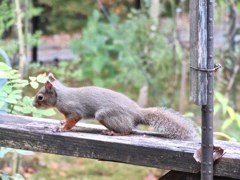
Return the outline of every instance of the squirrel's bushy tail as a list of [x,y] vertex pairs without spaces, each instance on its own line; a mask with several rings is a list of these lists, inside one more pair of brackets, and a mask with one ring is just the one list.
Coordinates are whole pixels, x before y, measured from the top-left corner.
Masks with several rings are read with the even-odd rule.
[[164,134],[162,135],[169,138],[178,139],[189,139],[194,138],[197,134],[197,130],[193,121],[190,119],[177,112],[176,112],[171,109],[159,107],[155,107],[153,108],[143,108],[139,111],[141,111],[143,124],[147,124],[153,127],[157,130]]

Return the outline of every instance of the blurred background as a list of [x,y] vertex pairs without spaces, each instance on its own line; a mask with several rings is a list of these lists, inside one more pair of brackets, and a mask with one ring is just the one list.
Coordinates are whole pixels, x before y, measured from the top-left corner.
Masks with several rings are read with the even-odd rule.
[[[45,112],[35,111],[30,104],[42,80],[42,74],[52,72],[56,78],[68,86],[76,87],[91,85],[105,87],[125,94],[144,107],[157,106],[169,107],[190,117],[200,125],[201,113],[200,107],[189,102],[189,0],[90,0],[86,1],[72,0],[58,0],[54,1],[42,0],[0,0],[0,48],[8,57],[1,55],[0,62],[6,62],[20,73],[21,79],[16,75],[15,82],[22,83],[21,87],[14,85],[13,89],[21,88],[21,96],[17,97],[7,91],[7,85],[1,88],[6,91],[7,103],[6,108],[8,113],[48,117],[58,119],[63,119],[62,115],[52,110]],[[216,139],[235,141],[240,141],[240,75],[239,71],[240,59],[240,51],[239,47],[240,37],[240,0],[217,0],[215,4],[215,27],[214,31],[215,63],[222,63],[222,68],[215,73],[214,123]],[[136,179],[153,180],[162,176],[166,171],[150,168],[78,158],[36,153],[30,156],[23,156],[15,151],[10,150],[0,161],[0,169],[8,173],[13,172],[13,165],[27,179]],[[1,102],[0,107],[5,105]]]

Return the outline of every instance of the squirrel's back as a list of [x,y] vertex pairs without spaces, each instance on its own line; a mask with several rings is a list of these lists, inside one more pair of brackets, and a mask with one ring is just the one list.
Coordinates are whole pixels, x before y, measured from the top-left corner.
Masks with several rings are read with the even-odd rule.
[[87,86],[85,87],[75,88],[71,88],[65,87],[60,89],[56,88],[57,95],[58,93],[60,97],[65,97],[61,99],[74,100],[76,103],[76,99],[80,103],[90,103],[94,104],[100,108],[104,106],[117,106],[126,107],[139,108],[139,105],[135,102],[123,94],[104,88],[93,86]]
[[62,86],[61,88],[55,87],[56,91],[58,95],[58,99],[56,105],[57,108],[60,109],[65,108],[67,103],[68,105],[68,112],[70,108],[76,108],[80,111],[82,111],[82,114],[87,114],[85,115],[87,116],[83,118],[88,118],[89,114],[92,118],[94,116],[95,112],[101,109],[106,108],[111,108],[116,109],[120,111],[127,111],[130,113],[137,113],[139,106],[138,104],[126,96],[120,93],[107,89],[99,87],[91,86],[82,87],[78,88],[73,88],[65,87],[64,85],[64,89]]

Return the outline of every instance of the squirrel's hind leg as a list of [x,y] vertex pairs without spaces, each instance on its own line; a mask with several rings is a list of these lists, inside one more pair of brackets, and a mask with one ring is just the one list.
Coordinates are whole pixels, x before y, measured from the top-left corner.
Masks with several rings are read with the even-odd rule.
[[95,116],[96,120],[107,128],[108,130],[103,131],[102,133],[106,135],[111,135],[111,136],[115,135],[116,136],[123,135],[127,135],[131,133],[134,126],[133,120],[129,117],[125,115],[123,116],[120,112],[113,109],[103,109],[101,110],[96,112]]

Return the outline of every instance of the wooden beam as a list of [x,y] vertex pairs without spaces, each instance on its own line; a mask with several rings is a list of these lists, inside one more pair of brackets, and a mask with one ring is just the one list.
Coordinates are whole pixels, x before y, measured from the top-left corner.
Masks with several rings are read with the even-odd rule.
[[207,103],[207,73],[205,72],[200,71],[193,68],[208,69],[207,68],[207,7],[206,0],[200,0],[198,1],[190,1],[190,67],[195,67],[190,69],[190,101],[198,105],[206,105]]
[[[188,141],[174,140],[163,138],[162,139],[158,133],[153,133],[140,131],[136,131],[132,134],[127,136],[111,136],[101,135],[101,131],[106,128],[98,125],[92,125],[80,123],[70,132],[58,133],[53,133],[52,130],[55,126],[59,125],[59,121],[21,116],[10,115],[4,114],[0,114],[0,146],[34,151],[39,152],[80,157],[90,158],[108,161],[112,161],[137,165],[185,172],[196,173],[200,172],[200,164],[195,161],[192,154],[200,147],[200,140]],[[214,168],[214,175],[219,176],[236,178],[240,179],[240,144],[223,141],[215,141],[215,146],[219,146],[226,150],[226,154],[216,162]]]

